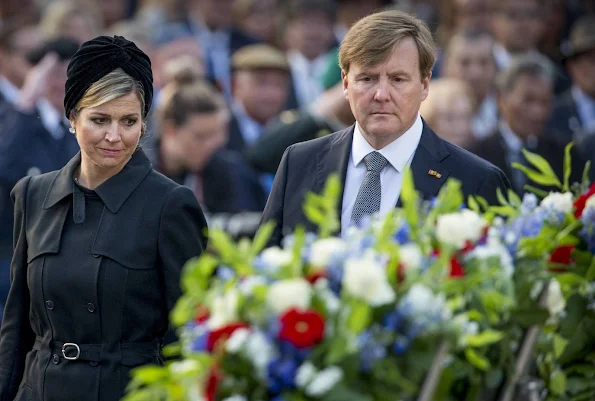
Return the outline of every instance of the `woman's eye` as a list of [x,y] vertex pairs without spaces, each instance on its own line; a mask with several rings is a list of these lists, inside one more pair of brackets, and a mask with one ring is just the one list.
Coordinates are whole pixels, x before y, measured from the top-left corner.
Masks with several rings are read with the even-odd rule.
[[128,127],[129,125],[129,127],[134,125],[135,124],[137,120],[133,119],[125,119],[124,122]]
[[105,118],[94,118],[91,120],[95,123],[100,125],[105,123],[106,121],[107,123],[107,119]]

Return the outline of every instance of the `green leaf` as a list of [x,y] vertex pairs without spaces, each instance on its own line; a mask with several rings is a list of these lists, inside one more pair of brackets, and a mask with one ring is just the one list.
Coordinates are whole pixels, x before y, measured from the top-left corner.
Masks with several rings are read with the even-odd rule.
[[256,257],[266,246],[268,241],[272,234],[277,223],[273,221],[267,221],[264,225],[260,226],[253,240],[250,253],[252,258]]
[[585,276],[585,279],[588,281],[594,281],[595,279],[595,256],[592,260],[588,270]]
[[132,370],[131,375],[134,379],[144,384],[150,384],[167,379],[169,376],[169,371],[167,367],[149,365],[147,366],[143,366]]
[[498,203],[499,201],[500,205],[507,206],[509,205],[509,203],[505,196],[504,196],[500,187],[498,187],[496,192]]
[[541,172],[543,176],[553,180],[557,181],[557,187],[561,188],[562,186],[556,174],[547,160],[543,157],[535,153],[530,152],[524,149],[522,151],[527,160],[540,172]]
[[481,209],[478,202],[475,200],[473,196],[470,195],[469,194],[467,204],[468,202],[468,208],[473,211],[479,214],[480,212],[481,214]]
[[530,185],[525,184],[524,187],[525,190],[534,194],[539,198],[543,199],[544,198],[548,195],[548,192],[540,189]]
[[470,348],[465,350],[465,356],[467,361],[477,368],[483,371],[487,371],[490,366],[489,360],[474,350]]
[[195,298],[186,294],[180,297],[176,303],[170,314],[170,318],[173,324],[178,327],[183,325],[194,317],[195,312],[198,304]]
[[405,217],[410,227],[417,227],[418,223],[418,213],[417,209],[418,195],[415,189],[413,175],[410,168],[406,168],[404,174],[401,193],[400,196],[405,214]]
[[511,206],[518,208],[522,203],[522,201],[520,197],[511,189],[509,189],[508,192],[508,198]]
[[573,142],[569,142],[565,147],[564,154],[564,165],[563,176],[564,178],[563,191],[569,191],[569,181],[572,170],[571,163],[571,150],[573,146]]
[[553,341],[554,351],[554,355],[556,359],[560,357],[563,353],[568,343],[568,341],[563,337],[557,334],[554,334]]
[[518,212],[513,208],[509,206],[503,205],[505,206],[491,206],[488,210],[502,216],[512,217],[516,216]]
[[532,170],[525,166],[519,163],[515,162],[516,163],[512,163],[512,167],[520,170],[532,181],[538,184],[546,186],[553,186],[561,188],[561,184],[558,178],[554,176],[555,177],[548,176],[536,171]]
[[555,370],[550,377],[549,388],[553,394],[558,396],[562,395],[566,392],[567,380],[566,374],[560,370]]
[[481,333],[476,335],[467,336],[466,338],[468,346],[475,347],[480,347],[498,342],[504,337],[504,333],[489,329]]
[[588,160],[585,165],[582,176],[582,182],[587,182],[591,181],[589,179],[591,165],[591,161],[589,160]]
[[327,392],[321,399],[323,401],[373,401],[372,396],[362,393],[355,389],[348,387],[345,383],[340,383],[333,388],[332,391]]
[[348,320],[347,324],[348,328],[352,330],[356,335],[361,333],[363,331],[369,326],[372,316],[372,311],[370,307],[364,303],[358,301],[354,301],[351,305],[351,309]]

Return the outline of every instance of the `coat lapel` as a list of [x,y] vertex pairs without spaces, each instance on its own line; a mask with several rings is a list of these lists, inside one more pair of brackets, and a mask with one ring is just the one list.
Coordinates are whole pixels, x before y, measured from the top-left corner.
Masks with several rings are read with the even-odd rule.
[[[424,122],[424,126],[420,141],[411,164],[411,169],[416,190],[420,193],[423,199],[430,199],[436,196],[449,175],[451,171],[443,166],[441,162],[450,154],[443,140]],[[398,207],[402,206],[400,196],[396,206]]]

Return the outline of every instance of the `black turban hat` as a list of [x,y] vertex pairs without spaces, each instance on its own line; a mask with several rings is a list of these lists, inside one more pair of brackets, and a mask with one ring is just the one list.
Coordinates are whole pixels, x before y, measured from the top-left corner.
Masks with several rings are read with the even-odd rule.
[[144,117],[148,114],[151,106],[153,94],[153,81],[150,58],[133,43],[120,36],[109,37],[105,36],[100,36],[82,44],[68,64],[64,103],[66,117],[70,119],[70,114],[90,86],[103,77],[119,67],[142,85],[144,93]]

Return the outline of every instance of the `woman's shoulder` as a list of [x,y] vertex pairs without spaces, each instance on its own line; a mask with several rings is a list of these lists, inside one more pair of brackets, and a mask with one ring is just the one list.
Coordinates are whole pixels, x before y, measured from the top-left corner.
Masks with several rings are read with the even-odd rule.
[[32,196],[40,198],[42,202],[60,170],[50,172],[37,175],[29,175],[22,178],[16,183],[11,192],[11,196],[13,199],[21,197],[27,194],[30,199]]
[[165,202],[172,197],[186,197],[190,195],[194,196],[191,190],[187,187],[176,182],[152,168],[145,181],[145,187],[146,191],[150,192],[151,196],[155,196],[161,199]]

